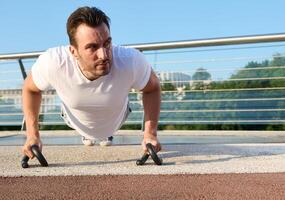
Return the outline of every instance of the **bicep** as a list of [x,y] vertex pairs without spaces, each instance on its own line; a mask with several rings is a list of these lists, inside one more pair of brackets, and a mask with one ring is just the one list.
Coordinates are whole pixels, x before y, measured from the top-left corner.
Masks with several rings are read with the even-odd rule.
[[159,80],[153,70],[151,70],[151,74],[149,79],[146,85],[141,91],[144,92],[150,92],[158,90],[160,90],[160,84]]
[[42,91],[38,88],[33,80],[32,75],[32,73],[30,73],[27,77],[24,82],[24,85],[23,89],[26,90],[30,91],[31,92],[36,92],[38,93]]

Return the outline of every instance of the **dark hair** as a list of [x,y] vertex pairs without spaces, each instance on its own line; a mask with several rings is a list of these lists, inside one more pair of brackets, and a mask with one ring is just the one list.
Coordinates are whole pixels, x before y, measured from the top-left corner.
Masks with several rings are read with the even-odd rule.
[[91,27],[96,27],[104,23],[106,24],[109,30],[110,30],[110,26],[109,24],[110,20],[108,16],[102,11],[99,9],[95,7],[89,7],[85,6],[87,7],[81,7],[74,11],[69,17],[67,21],[67,31],[69,38],[70,44],[76,46],[77,46],[77,44],[75,38],[75,34],[77,29],[79,25],[84,24],[85,24]]

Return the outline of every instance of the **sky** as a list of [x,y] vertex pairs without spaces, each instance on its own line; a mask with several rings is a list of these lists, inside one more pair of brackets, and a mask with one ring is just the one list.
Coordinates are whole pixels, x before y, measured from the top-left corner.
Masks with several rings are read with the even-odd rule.
[[18,0],[3,0],[0,4],[0,17],[1,21],[0,36],[0,54],[36,51],[40,51],[55,46],[68,44],[68,40],[65,27],[67,19],[70,13],[80,6],[95,6],[103,10],[111,19],[111,32],[114,44],[133,44],[155,42],[173,41],[236,36],[261,34],[278,33],[285,32],[285,28],[284,24],[285,14],[284,10],[285,4],[285,0],[240,0],[236,1],[224,0],[178,0],[174,1],[160,0],[146,0],[142,1],[126,0],[99,0],[95,1],[71,0],[54,0],[44,1],[30,0],[26,1]]
[[[46,1],[30,0],[26,1],[20,0],[2,0],[0,4],[0,54],[19,53],[37,51],[43,51],[49,48],[61,45],[68,45],[68,38],[66,32],[66,21],[69,15],[77,8],[83,6],[95,6],[103,10],[111,18],[111,34],[114,44],[120,45],[175,41],[225,37],[279,33],[285,33],[284,17],[285,0],[241,0],[235,1],[231,0],[178,0],[174,1],[166,0],[146,0],[142,1],[126,0],[99,0],[95,1],[71,0],[50,0]],[[247,62],[256,59],[261,60],[276,53],[285,53],[285,42],[280,47],[260,48],[217,51],[208,50],[204,51],[199,48],[191,49],[188,53],[180,54],[165,54],[149,53],[147,57],[156,71],[189,71],[193,74],[197,68],[202,67],[209,71],[213,70],[212,75],[214,80],[222,80],[227,78],[239,68],[243,67]],[[5,87],[13,87],[3,79],[18,80],[20,85],[23,81],[20,73],[16,74],[11,71],[9,75],[5,71],[11,70],[12,65],[0,63],[0,86]],[[14,67],[18,69],[18,64],[14,62]],[[32,63],[24,64],[30,68]]]

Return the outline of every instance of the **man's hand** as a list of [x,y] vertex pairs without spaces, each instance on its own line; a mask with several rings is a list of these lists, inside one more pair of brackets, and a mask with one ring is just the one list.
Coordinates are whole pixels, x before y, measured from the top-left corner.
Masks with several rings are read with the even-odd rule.
[[41,101],[41,91],[35,84],[32,77],[32,74],[30,73],[25,80],[23,87],[22,93],[23,99],[23,108],[25,119],[26,127],[26,131],[27,137],[26,142],[22,149],[22,152],[30,158],[32,159],[34,156],[32,152],[31,151],[31,146],[35,144],[39,146],[40,150],[42,149],[42,144],[40,139],[40,135],[38,129],[38,119]]
[[142,142],[142,146],[144,151],[147,152],[146,145],[147,143],[151,143],[154,147],[154,150],[157,152],[161,150],[161,146],[157,138],[157,129],[160,110],[161,95],[160,92],[160,85],[159,80],[155,74],[153,70],[152,69],[151,75],[147,84],[141,91],[142,91],[142,97],[145,116],[144,121],[145,119],[145,125],[144,138]]
[[31,146],[36,144],[37,145],[39,146],[40,151],[42,151],[42,143],[39,137],[35,136],[31,136],[31,137],[28,136],[24,145],[22,149],[22,152],[26,155],[31,159],[34,158],[34,155],[31,150]]
[[147,153],[147,151],[146,144],[149,143],[150,143],[154,146],[154,150],[157,152],[159,152],[161,149],[161,145],[158,140],[157,138],[158,137],[152,134],[145,133],[144,136],[142,143],[142,146],[145,153]]

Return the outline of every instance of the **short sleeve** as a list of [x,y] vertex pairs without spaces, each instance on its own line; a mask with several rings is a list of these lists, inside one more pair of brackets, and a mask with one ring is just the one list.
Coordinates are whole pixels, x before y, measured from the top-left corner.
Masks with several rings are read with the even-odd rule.
[[133,88],[137,90],[141,90],[145,87],[149,80],[151,73],[151,66],[147,61],[145,57],[141,52],[137,51],[137,52],[135,55],[134,61],[133,72],[134,76],[132,88]]
[[41,55],[39,57],[35,63],[32,67],[31,71],[32,73],[32,77],[35,84],[41,91],[46,90],[50,88],[51,87],[50,82],[50,73],[49,66],[50,68],[53,62],[52,61],[51,55],[50,57],[48,50],[47,52],[45,52]]

